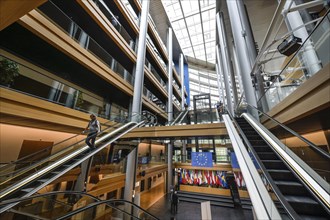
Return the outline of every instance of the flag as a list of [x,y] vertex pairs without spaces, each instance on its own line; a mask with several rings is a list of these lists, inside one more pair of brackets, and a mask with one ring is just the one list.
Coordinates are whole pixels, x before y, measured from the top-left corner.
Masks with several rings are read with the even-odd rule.
[[192,159],[192,166],[207,167],[213,167],[212,152],[193,152],[191,153]]

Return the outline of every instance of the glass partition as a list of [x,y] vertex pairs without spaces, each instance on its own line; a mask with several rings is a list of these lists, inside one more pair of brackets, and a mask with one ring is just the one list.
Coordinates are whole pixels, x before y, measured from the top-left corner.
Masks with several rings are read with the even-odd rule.
[[[307,139],[312,136],[317,137],[317,143],[326,143],[326,138],[323,131],[314,133],[309,136],[302,136],[297,133],[284,125],[280,123],[263,112],[258,110],[260,115],[269,119],[278,126],[275,130],[274,128],[271,133],[275,136],[284,144],[285,148],[284,150],[290,150],[298,157],[303,161],[318,174],[321,178],[330,183],[330,169],[329,171],[330,163],[330,157],[329,150],[327,145],[321,144],[316,144]],[[248,108],[252,108],[249,105]]]
[[97,0],[96,3],[111,23],[116,29],[119,33],[134,51],[135,46],[135,42],[133,38],[130,36],[126,30],[122,25],[119,20],[119,17],[114,14],[113,13],[110,9],[105,1],[99,1]]
[[[116,109],[110,107],[116,104],[111,104],[101,97],[83,90],[72,84],[69,85],[63,82],[59,81],[59,78],[45,71],[43,73],[9,59],[3,56],[0,56],[0,62],[5,63],[2,65],[10,66],[13,71],[15,68],[16,74],[11,74],[11,81],[3,80],[0,81],[1,86],[25,93],[31,96],[33,96],[64,106],[84,112],[94,112],[99,116],[106,119],[110,119],[118,116],[120,112],[112,112]],[[118,108],[122,109],[122,115],[125,115],[123,109],[124,108],[118,106]]]
[[262,102],[267,102],[269,109],[271,109],[282,101],[317,72],[328,65],[330,60],[330,55],[329,51],[330,45],[330,14],[328,12],[305,41],[300,48],[294,55],[287,57],[284,63],[286,63],[284,69],[278,72],[266,73],[267,66],[271,67],[272,63],[268,63],[263,67],[264,71],[272,81],[264,96],[259,99],[258,106],[262,106]]
[[134,81],[132,74],[127,70],[116,60],[105,50],[81,28],[63,12],[55,5],[49,1],[44,4],[38,8],[40,11],[42,13],[52,21],[68,35],[78,43],[84,48],[97,57],[112,70],[120,76],[126,81],[133,85]]
[[[112,219],[159,219],[140,207],[128,201],[120,199],[109,199],[103,196],[96,197],[86,193],[70,191],[55,191],[33,196],[26,199],[18,199],[11,202],[13,203],[20,202],[8,211],[3,213],[0,215],[1,219],[29,219],[33,217],[35,219]],[[4,202],[0,203],[0,206],[6,204],[10,204],[10,202]]]

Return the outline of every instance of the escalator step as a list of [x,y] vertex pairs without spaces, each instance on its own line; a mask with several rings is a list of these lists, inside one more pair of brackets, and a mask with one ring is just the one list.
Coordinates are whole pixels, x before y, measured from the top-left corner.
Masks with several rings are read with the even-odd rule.
[[24,188],[26,189],[21,189],[21,191],[26,192],[30,192],[35,188]]
[[36,181],[43,183],[44,183],[48,181],[50,179],[40,179]]
[[273,152],[273,151],[269,146],[265,145],[252,145],[255,151],[259,154],[259,152]]
[[275,183],[278,187],[283,195],[291,195],[304,196],[308,196],[308,192],[307,191],[301,183],[294,181],[285,181],[281,180],[283,181],[274,181]]
[[285,164],[280,160],[261,160],[264,165],[267,169],[285,169],[287,168]]
[[277,184],[275,185],[291,185],[296,187],[299,186],[303,186],[301,183],[293,181],[273,181]]
[[328,215],[318,202],[311,197],[307,196],[300,196],[284,195],[284,198],[289,202],[292,207],[298,214],[305,215],[311,215],[320,217]]
[[258,155],[261,160],[278,160],[278,156],[273,152],[258,152]]
[[282,180],[295,181],[296,179],[296,177],[292,174],[290,170],[286,169],[267,169],[268,172],[274,180]]
[[293,203],[302,203],[309,204],[318,205],[317,201],[316,201],[310,197],[306,196],[296,196],[288,195],[284,195],[285,198],[288,202]]

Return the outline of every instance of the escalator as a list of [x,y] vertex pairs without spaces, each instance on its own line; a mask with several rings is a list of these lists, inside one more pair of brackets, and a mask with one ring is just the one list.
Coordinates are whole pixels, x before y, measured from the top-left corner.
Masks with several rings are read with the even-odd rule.
[[101,199],[92,195],[83,192],[67,191],[55,191],[46,193],[34,195],[27,198],[19,198],[5,201],[0,203],[0,207],[16,204],[5,212],[0,215],[0,219],[144,219],[149,220],[158,218],[137,205],[131,202],[121,199]]
[[[26,164],[25,168],[20,168],[10,173],[8,169],[6,169],[6,175],[2,176],[1,183],[0,200],[2,201],[17,198],[27,198],[40,190],[74,168],[79,167],[81,168],[81,172],[87,172],[91,166],[93,156],[97,154],[112,143],[136,127],[143,126],[146,122],[144,119],[139,122],[129,122],[115,129],[110,127],[103,130],[98,134],[97,139],[95,143],[96,149],[91,150],[85,143],[85,138],[79,141],[63,148],[57,152],[41,160],[31,164]],[[11,208],[16,203],[11,203],[10,205],[0,207],[0,213],[1,213]]]
[[274,190],[281,203],[286,207],[290,217],[294,219],[330,219],[329,195],[330,187],[329,183],[326,182],[306,164],[290,153],[291,152],[288,148],[276,147],[281,145],[280,141],[275,141],[276,137],[268,136],[267,132],[263,133],[261,129],[269,131],[257,122],[249,115],[244,112],[243,117],[235,118],[243,139],[255,158],[259,163],[262,170],[268,177],[269,182]]
[[185,118],[189,117],[189,110],[183,110],[185,111],[181,111],[178,115],[170,124],[170,126],[176,125],[177,124],[181,124],[185,119],[188,120]]

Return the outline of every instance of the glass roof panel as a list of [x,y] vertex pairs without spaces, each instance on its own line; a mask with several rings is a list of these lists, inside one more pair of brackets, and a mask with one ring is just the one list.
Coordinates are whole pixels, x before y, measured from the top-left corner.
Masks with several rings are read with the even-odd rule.
[[[214,63],[215,63],[215,27],[215,14],[216,0],[162,0],[163,5],[171,23],[184,55]],[[189,50],[188,47],[192,47]]]

